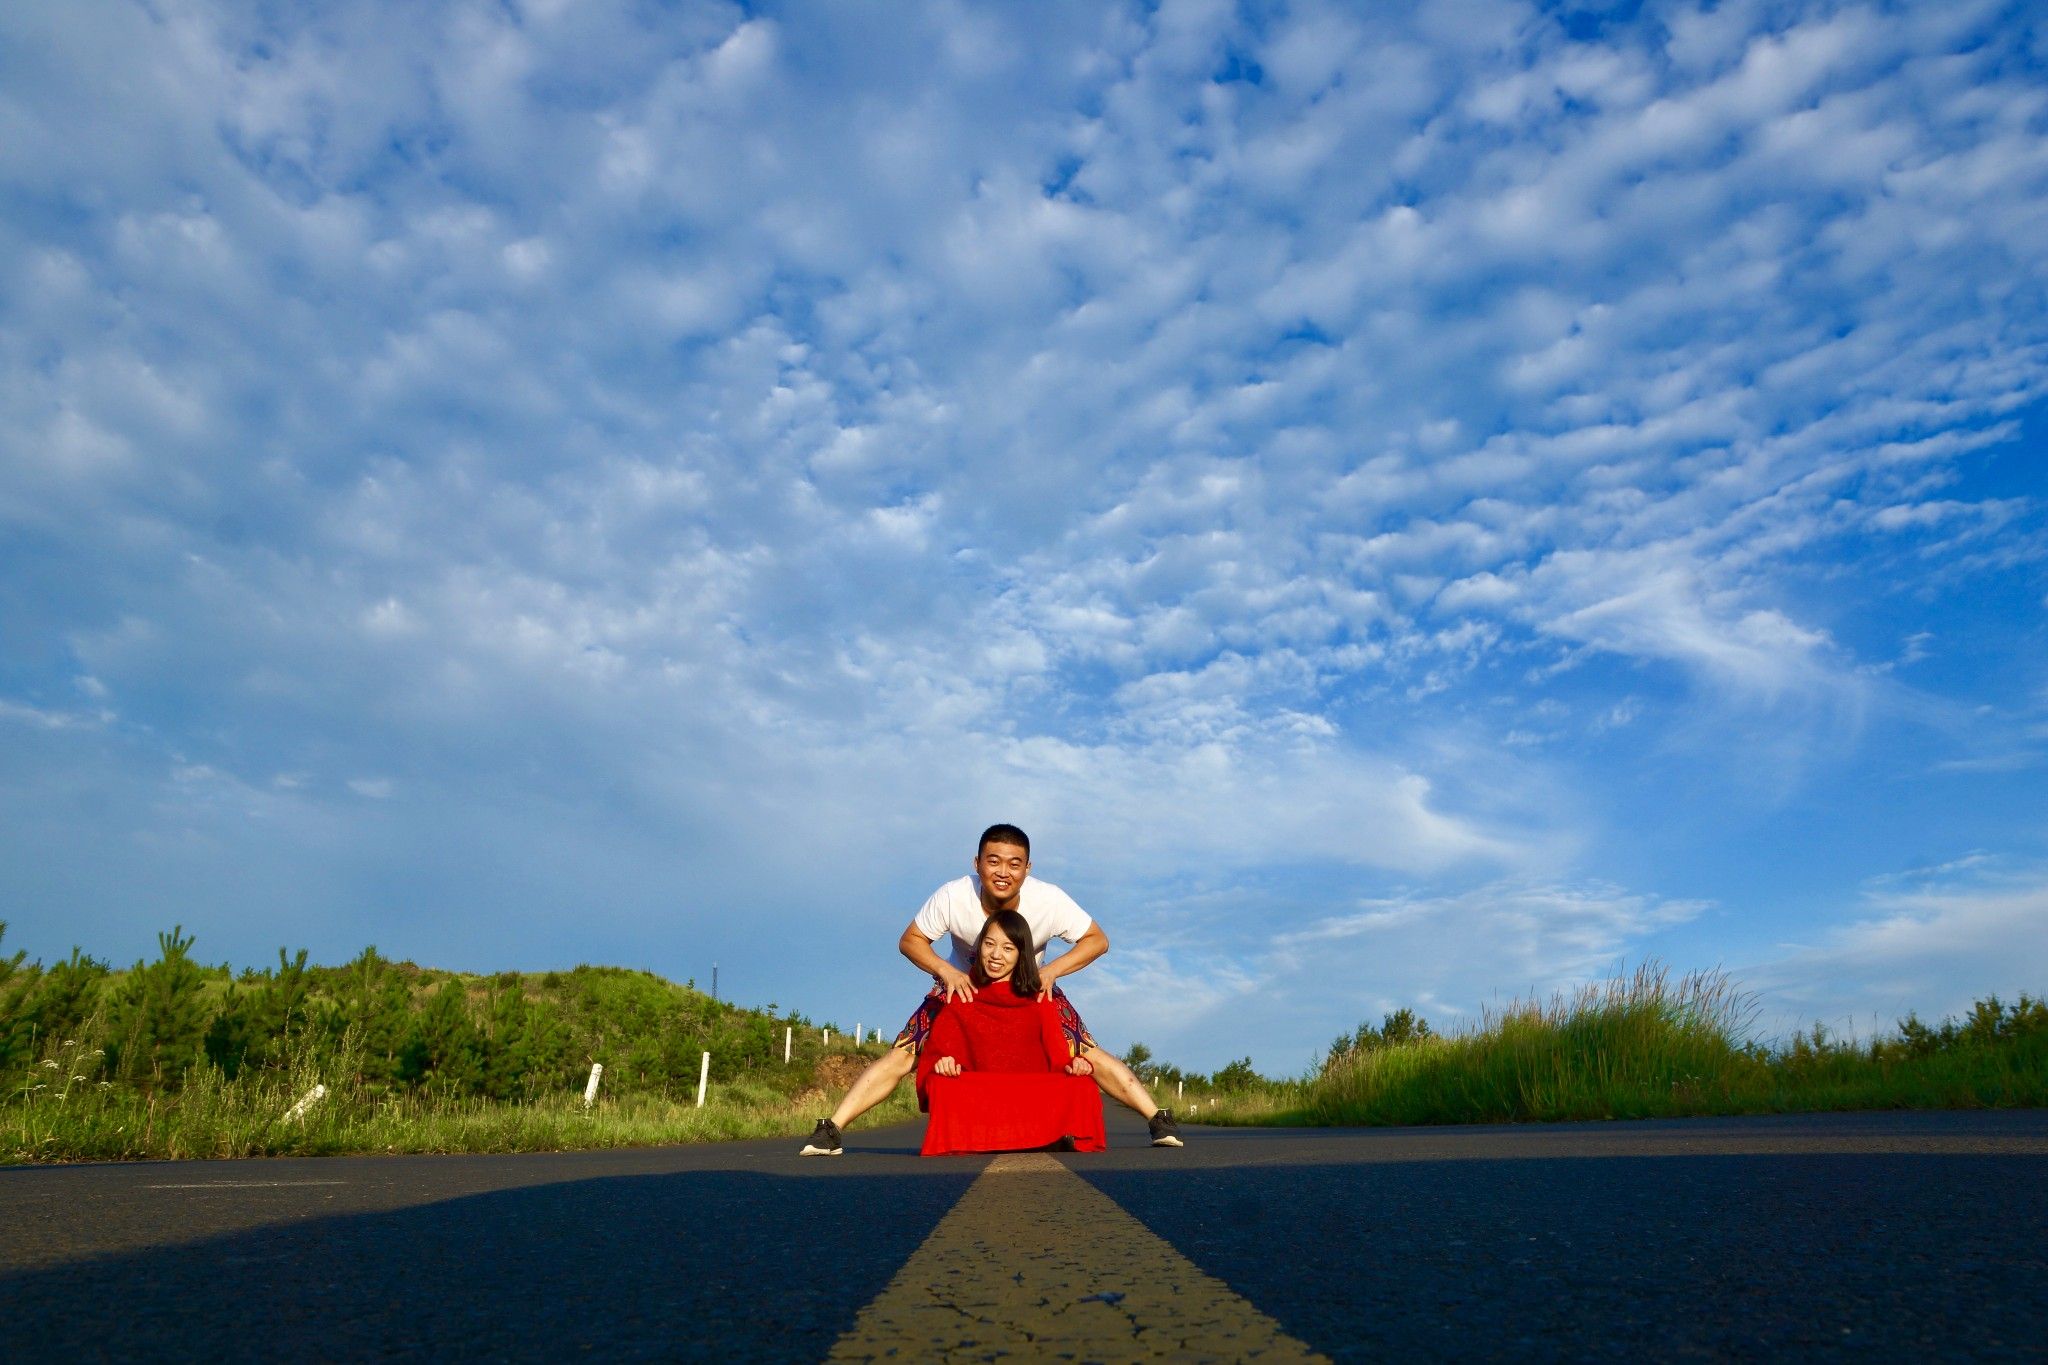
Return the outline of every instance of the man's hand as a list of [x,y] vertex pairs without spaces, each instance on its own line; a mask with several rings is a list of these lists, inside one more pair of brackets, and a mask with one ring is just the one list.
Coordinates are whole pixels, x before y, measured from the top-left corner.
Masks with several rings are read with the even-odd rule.
[[945,988],[946,1000],[972,1001],[975,997],[975,989],[970,976],[949,964],[942,962],[934,973],[935,980]]
[[950,1056],[944,1056],[935,1061],[933,1069],[935,1074],[943,1076],[959,1076],[963,1071],[958,1061]]
[[1094,1066],[1086,1057],[1075,1056],[1065,1068],[1065,1073],[1074,1076],[1088,1076],[1094,1073]]
[[1061,977],[1081,969],[1108,951],[1110,941],[1098,923],[1091,925],[1081,938],[1075,941],[1070,949],[1053,960],[1041,966],[1041,989],[1038,996],[1039,1000],[1051,1000],[1053,984]]
[[919,969],[930,974],[938,987],[943,988],[946,1000],[970,1001],[975,998],[975,989],[968,975],[933,951],[933,941],[926,938],[914,918],[899,939],[899,951]]

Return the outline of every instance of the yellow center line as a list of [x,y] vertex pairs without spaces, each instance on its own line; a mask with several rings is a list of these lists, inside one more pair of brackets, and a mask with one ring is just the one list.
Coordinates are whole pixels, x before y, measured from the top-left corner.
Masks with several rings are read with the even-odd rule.
[[828,1359],[835,1362],[989,1360],[1000,1356],[1109,1362],[1174,1360],[1326,1361],[1219,1280],[1209,1275],[1050,1155],[1032,1153],[998,1156],[834,1346]]

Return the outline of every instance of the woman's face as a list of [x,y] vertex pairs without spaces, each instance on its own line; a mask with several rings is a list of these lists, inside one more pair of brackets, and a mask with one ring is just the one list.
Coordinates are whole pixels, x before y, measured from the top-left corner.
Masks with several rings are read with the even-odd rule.
[[1020,950],[1000,927],[991,927],[980,941],[979,960],[983,975],[991,982],[1007,980],[1020,959]]

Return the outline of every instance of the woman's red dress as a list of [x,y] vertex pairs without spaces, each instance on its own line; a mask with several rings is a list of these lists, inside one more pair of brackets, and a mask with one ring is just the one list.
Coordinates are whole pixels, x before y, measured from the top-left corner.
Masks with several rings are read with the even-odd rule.
[[[1055,1007],[1032,996],[1017,996],[1006,981],[978,989],[973,1001],[951,1001],[939,1013],[921,1051],[916,1083],[921,1106],[930,1113],[921,1154],[927,1156],[1041,1148],[1070,1137],[1078,1151],[1104,1151],[1106,1144],[1101,1097],[1094,1079],[1063,1073],[1072,1055]],[[932,1068],[944,1056],[953,1056],[964,1069],[960,1076],[941,1076]]]

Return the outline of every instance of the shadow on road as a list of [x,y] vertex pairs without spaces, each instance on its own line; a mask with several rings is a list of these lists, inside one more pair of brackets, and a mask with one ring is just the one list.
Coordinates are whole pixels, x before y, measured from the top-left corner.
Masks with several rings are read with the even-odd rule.
[[[1105,1158],[1062,1157],[1077,1173],[1303,1340],[1338,1359],[2039,1358],[2048,1333],[2048,1157],[2038,1152],[1693,1152],[1564,1154],[1570,1142],[1688,1142],[1726,1132],[1776,1140],[1791,1135],[2039,1134],[2039,1116],[1969,1122],[1866,1118],[1826,1124],[1612,1126],[1488,1133],[1192,1132],[1185,1152],[1155,1152],[1121,1130]],[[917,1161],[909,1127],[865,1135],[843,1160],[800,1161],[780,1148],[744,1157],[692,1151],[525,1160],[532,1183],[382,1211],[321,1214],[228,1234],[161,1225],[167,1209],[202,1217],[204,1201],[134,1202],[155,1245],[0,1276],[7,1354],[19,1360],[357,1358],[820,1359],[979,1174],[983,1160]],[[102,1215],[119,1216],[121,1193],[169,1168],[69,1173],[103,1183]],[[247,1168],[372,1179],[376,1159]],[[723,1163],[723,1169],[594,1172],[598,1161]]]
[[2041,1359],[2048,1326],[2048,1161],[2039,1155],[1840,1154],[1560,1158],[1273,1166],[1152,1171],[1075,1166],[1086,1180],[1303,1340],[1339,1359]]
[[980,1165],[954,1171],[822,1179],[727,1171],[610,1177],[490,1192],[395,1211],[336,1215],[0,1277],[7,1355],[14,1360],[74,1360],[437,1357],[539,1360],[584,1354],[599,1359],[819,1360],[972,1181]]

